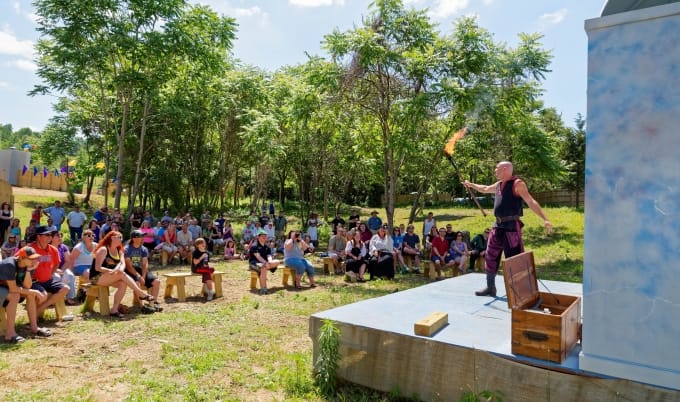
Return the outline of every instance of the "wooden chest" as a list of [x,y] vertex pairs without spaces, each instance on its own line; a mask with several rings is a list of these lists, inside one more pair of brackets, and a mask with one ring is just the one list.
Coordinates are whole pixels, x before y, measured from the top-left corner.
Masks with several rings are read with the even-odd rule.
[[581,313],[581,298],[576,296],[539,292],[536,274],[533,252],[529,251],[506,259],[503,265],[503,269],[507,298],[511,313],[512,326],[511,331],[512,353],[559,363],[563,361],[578,341],[580,337]]

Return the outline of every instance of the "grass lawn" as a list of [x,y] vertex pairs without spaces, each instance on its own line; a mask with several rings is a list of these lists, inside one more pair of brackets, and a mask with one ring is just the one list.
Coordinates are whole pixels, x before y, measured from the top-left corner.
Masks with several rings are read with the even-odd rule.
[[[78,315],[72,323],[56,323],[49,315],[42,325],[51,328],[53,337],[45,339],[31,339],[20,345],[0,344],[0,398],[13,401],[46,400],[129,400],[134,401],[165,400],[323,400],[311,377],[312,342],[308,336],[308,317],[316,312],[428,283],[422,276],[398,275],[396,280],[348,284],[341,277],[321,275],[321,263],[316,257],[311,260],[317,269],[319,288],[294,291],[282,288],[280,271],[270,276],[270,294],[264,297],[251,292],[245,262],[224,263],[213,257],[215,268],[226,272],[223,283],[224,297],[206,303],[200,295],[200,278],[194,277],[187,279],[187,301],[182,303],[167,300],[162,313],[147,315],[132,313],[123,321],[101,317],[98,313],[83,314],[79,305],[68,309]],[[580,282],[582,269],[583,215],[581,211],[565,208],[547,208],[546,212],[555,226],[555,234],[544,236],[539,220],[529,211],[525,220],[525,247],[535,251],[539,278]],[[477,209],[432,209],[440,224],[451,223],[455,229],[467,229],[474,235],[491,223],[491,218],[483,218]],[[393,400],[389,395],[349,385],[340,389],[339,400]],[[15,209],[24,223],[34,203],[49,204],[50,198],[16,195]],[[28,336],[25,312],[20,306],[18,328],[20,335]],[[162,269],[156,265],[151,268],[158,273],[187,270],[189,267],[172,266]],[[396,223],[404,222],[409,210],[398,210]],[[124,304],[131,306],[131,292],[127,293]],[[415,223],[419,233],[422,220]]]

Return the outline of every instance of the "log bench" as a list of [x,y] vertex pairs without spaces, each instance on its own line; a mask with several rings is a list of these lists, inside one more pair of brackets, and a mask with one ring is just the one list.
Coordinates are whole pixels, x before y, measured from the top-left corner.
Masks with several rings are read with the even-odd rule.
[[[282,284],[284,287],[288,286],[289,279],[290,277],[291,286],[294,286],[295,282],[295,269],[290,267],[284,267],[282,273],[283,271],[282,280]],[[259,282],[259,273],[253,270],[250,270],[250,289],[254,289],[258,288]]]
[[99,311],[100,315],[104,316],[108,316],[110,314],[109,293],[109,286],[94,285],[87,283],[82,283],[79,287],[86,289],[86,297],[85,301],[84,306],[85,311],[94,311],[94,303],[98,298],[99,302]]
[[[53,306],[55,310],[55,314],[58,321],[60,321],[64,316],[68,314],[66,307],[64,299],[57,301],[57,303]],[[4,307],[0,306],[0,335],[4,335],[6,331],[6,311]]]
[[[198,277],[202,277],[202,273],[182,272],[174,272],[172,273],[166,273],[162,274],[166,281],[164,296],[166,298],[171,298],[173,287],[177,286],[177,299],[180,303],[186,301],[185,281],[187,277],[197,276]],[[222,276],[224,272],[214,271],[215,297],[223,297],[222,282]]]

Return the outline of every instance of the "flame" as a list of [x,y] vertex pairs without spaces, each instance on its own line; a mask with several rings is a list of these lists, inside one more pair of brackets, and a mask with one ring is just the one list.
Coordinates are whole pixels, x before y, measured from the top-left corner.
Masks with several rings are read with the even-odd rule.
[[468,131],[466,127],[464,127],[458,131],[451,137],[447,143],[444,148],[444,153],[448,156],[452,156],[454,152],[455,146],[456,143],[466,135]]

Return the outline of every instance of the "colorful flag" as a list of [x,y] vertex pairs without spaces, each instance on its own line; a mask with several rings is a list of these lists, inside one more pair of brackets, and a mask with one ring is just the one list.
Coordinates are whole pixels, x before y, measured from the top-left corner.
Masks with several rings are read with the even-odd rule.
[[60,175],[59,170],[55,168],[54,175],[57,177],[61,176]]
[[98,169],[104,169],[105,167],[105,163],[103,162],[100,162],[96,163],[95,167]]
[[43,171],[43,177],[46,177],[47,176],[49,172],[46,166],[45,168],[44,166]]
[[28,167],[25,165],[23,165],[22,172],[22,176],[25,175],[26,171],[27,173]]
[[62,173],[66,173],[68,172],[68,168],[66,166],[62,166],[60,169],[61,174]]
[[38,168],[34,166],[33,170],[33,174],[35,177],[38,173]]

